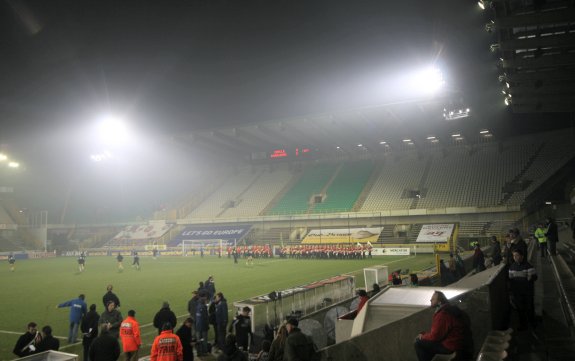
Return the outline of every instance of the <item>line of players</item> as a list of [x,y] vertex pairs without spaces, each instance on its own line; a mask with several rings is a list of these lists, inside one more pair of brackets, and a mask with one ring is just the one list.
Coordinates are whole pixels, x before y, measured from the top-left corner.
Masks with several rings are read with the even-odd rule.
[[[83,272],[85,269],[85,265],[87,256],[86,252],[82,251],[78,257],[77,260],[79,272]],[[140,263],[140,258],[137,251],[132,251],[133,260],[132,267],[137,269],[138,271],[141,270]],[[122,272],[124,269],[123,263],[124,257],[119,251],[116,257],[119,272]],[[156,259],[157,253],[154,252],[154,259]]]
[[357,245],[343,245],[339,244],[335,245],[306,245],[288,246],[280,248],[279,252],[280,258],[311,259],[361,259],[372,258],[372,247],[368,245],[367,246]]

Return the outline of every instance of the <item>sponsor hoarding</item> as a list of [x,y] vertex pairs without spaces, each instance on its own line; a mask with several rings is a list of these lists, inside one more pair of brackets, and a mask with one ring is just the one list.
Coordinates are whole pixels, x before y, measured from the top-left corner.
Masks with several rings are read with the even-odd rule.
[[452,235],[455,225],[453,224],[431,224],[429,225],[424,225],[421,229],[417,238],[416,242],[435,243],[444,243],[448,242]]
[[368,228],[350,228],[328,229],[313,229],[307,234],[302,243],[314,244],[321,243],[373,243],[377,242],[379,236],[383,229],[383,227],[370,227]]

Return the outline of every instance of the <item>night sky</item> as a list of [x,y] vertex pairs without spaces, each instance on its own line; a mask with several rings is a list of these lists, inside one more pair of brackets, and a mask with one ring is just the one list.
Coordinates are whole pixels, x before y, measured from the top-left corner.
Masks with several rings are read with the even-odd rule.
[[3,126],[0,141],[7,142],[13,136],[91,122],[102,112],[113,112],[145,127],[169,133],[281,118],[384,103],[387,95],[374,93],[374,88],[395,73],[435,63],[443,69],[449,86],[462,92],[470,104],[499,102],[494,57],[487,49],[492,39],[483,29],[484,17],[473,1],[449,0],[439,2],[419,1],[244,1],[240,0],[164,1],[30,1],[6,0],[1,3],[2,21],[2,42],[0,100],[0,115]]
[[[85,132],[103,114],[114,114],[126,120],[140,132],[168,137],[197,130],[380,105],[398,96],[397,88],[386,87],[386,81],[404,72],[434,64],[443,70],[449,91],[475,111],[472,120],[494,130],[495,135],[522,133],[570,124],[564,115],[552,115],[553,121],[541,122],[543,115],[512,115],[504,108],[496,65],[497,54],[490,53],[489,45],[497,40],[483,29],[489,17],[471,0],[414,1],[354,0],[253,0],[123,1],[0,0],[0,150],[17,156],[28,166],[27,181],[33,178],[47,182],[55,187],[72,183],[70,174],[78,173],[104,184],[110,172],[94,176],[87,160]],[[125,183],[153,175],[158,186],[167,184],[161,174],[175,174],[183,164],[194,164],[180,148],[181,155],[139,152],[139,172],[132,171],[135,163],[115,166],[126,174]],[[164,173],[150,168],[149,164],[166,160],[173,162]]]

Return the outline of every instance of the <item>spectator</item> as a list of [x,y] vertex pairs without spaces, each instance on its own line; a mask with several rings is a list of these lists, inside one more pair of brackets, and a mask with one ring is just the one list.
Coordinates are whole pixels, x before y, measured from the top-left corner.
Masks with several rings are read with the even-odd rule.
[[232,334],[228,334],[226,337],[224,346],[223,353],[218,356],[216,361],[248,361],[248,356],[241,350],[236,346],[236,337]]
[[268,340],[264,340],[263,342],[262,340],[262,349],[258,354],[256,360],[257,361],[269,361],[270,357],[270,352],[271,344]]
[[[559,242],[558,233],[558,229],[557,225],[553,219],[551,218],[547,218],[547,231],[545,235],[547,236],[549,250],[551,255],[555,256],[556,254],[556,243]],[[524,252],[522,253],[525,255],[528,253]]]
[[128,317],[122,321],[120,329],[120,335],[123,347],[123,350],[127,361],[138,361],[138,352],[141,345],[141,340],[139,323],[135,318],[135,310],[128,310]]
[[393,272],[395,273],[392,273],[392,284],[396,286],[398,285],[402,285],[402,281],[397,272]]
[[213,301],[216,291],[215,285],[214,278],[211,274],[203,285],[208,293],[208,300],[209,302]]
[[269,355],[269,361],[282,361],[285,349],[285,345],[288,335],[287,329],[285,325],[283,325],[279,328],[276,336],[272,342]]
[[113,285],[109,284],[107,287],[107,291],[103,297],[103,304],[106,309],[107,306],[109,301],[114,301],[116,307],[120,309],[120,301],[118,297],[112,292],[113,288]]
[[195,325],[195,329],[197,342],[197,353],[199,357],[208,353],[207,343],[207,339],[209,327],[208,318],[208,313],[206,303],[206,298],[202,297],[199,300],[196,311]]
[[54,338],[52,334],[52,329],[49,325],[42,327],[42,332],[41,339],[36,345],[36,351],[33,353],[38,353],[50,350],[58,351],[60,343],[58,339]]
[[[193,320],[195,320],[195,315],[199,298],[198,291],[194,290],[193,292],[192,290],[192,297],[188,302],[187,308],[190,316],[189,317]],[[193,327],[193,322],[192,324],[192,329]]]
[[533,325],[534,319],[534,283],[537,279],[536,269],[530,263],[525,260],[523,253],[519,248],[513,252],[514,263],[509,267],[509,281],[511,297],[511,304],[517,310],[520,324],[518,330],[526,330],[530,321]]
[[508,253],[509,261],[508,265],[509,265],[514,262],[513,261],[513,252],[518,249],[521,250],[522,254],[527,254],[527,245],[520,234],[520,232],[518,228],[513,228],[510,232],[510,240],[511,240],[509,252]]
[[99,321],[100,325],[105,325],[110,335],[116,338],[119,338],[119,329],[121,325],[123,318],[120,312],[116,309],[116,305],[114,301],[109,301],[106,308],[105,312],[102,313]]
[[245,306],[240,314],[236,316],[229,328],[229,332],[234,332],[236,341],[239,348],[243,351],[249,351],[249,347],[253,341],[253,337],[251,329],[251,321],[250,314],[251,310],[249,307]]
[[443,292],[435,291],[430,299],[431,307],[435,309],[430,332],[422,332],[416,337],[415,344],[415,350],[419,361],[431,361],[436,354],[450,354],[456,351],[458,359],[466,359],[471,358],[473,351],[471,334],[468,319],[464,313],[456,306],[450,304]]
[[89,310],[82,320],[81,325],[81,331],[83,335],[82,341],[84,354],[84,361],[89,361],[89,349],[92,343],[98,335],[98,327],[100,315],[96,311],[96,304],[91,304]]
[[86,314],[87,310],[87,306],[85,302],[85,298],[84,294],[79,294],[78,298],[67,301],[58,305],[57,308],[70,307],[69,320],[70,323],[69,328],[68,343],[75,343],[78,331],[82,317]]
[[153,321],[153,325],[158,329],[158,335],[161,334],[162,330],[164,324],[169,323],[172,325],[172,329],[177,323],[177,319],[175,314],[170,308],[169,303],[165,301],[160,310],[156,314]]
[[223,349],[225,341],[226,331],[228,324],[228,310],[227,301],[224,296],[222,292],[218,292],[215,297],[215,315],[216,325],[215,330],[216,338],[216,342],[219,348]]
[[27,332],[21,335],[18,339],[14,347],[13,352],[16,356],[23,357],[28,356],[34,352],[36,347],[35,343],[40,340],[40,336],[41,336],[37,330],[37,325],[34,321],[27,324]]
[[187,318],[182,325],[178,330],[176,334],[179,338],[182,345],[183,353],[183,361],[193,361],[194,357],[193,352],[193,346],[195,342],[195,338],[193,337],[192,326],[195,321],[191,318]]
[[160,335],[156,336],[151,349],[150,361],[183,361],[183,348],[179,337],[172,332],[172,326],[169,322],[162,325]]
[[480,246],[477,242],[474,247],[473,264],[473,268],[475,269],[476,273],[478,273],[486,269],[485,264],[485,257],[483,252]]
[[356,292],[356,293],[359,298],[359,303],[357,308],[357,312],[358,314],[365,305],[369,299],[369,298],[366,291],[362,289],[361,289]]
[[502,260],[501,247],[501,246],[496,236],[491,236],[491,242],[492,250],[491,255],[494,267],[500,264]]
[[116,337],[111,334],[106,324],[102,324],[100,330],[100,335],[93,341],[89,351],[89,357],[90,361],[116,361],[120,355],[121,352],[119,343]]
[[297,361],[301,360],[303,361],[307,360],[308,361],[313,359],[316,353],[316,347],[311,338],[303,333],[298,327],[299,321],[295,318],[290,318],[287,322],[286,326],[288,333],[288,335],[285,346],[284,357],[284,361]]
[[547,230],[544,226],[543,223],[539,223],[534,233],[534,237],[537,239],[540,251],[540,254],[541,258],[545,258],[545,255],[547,251],[547,235],[546,237]]

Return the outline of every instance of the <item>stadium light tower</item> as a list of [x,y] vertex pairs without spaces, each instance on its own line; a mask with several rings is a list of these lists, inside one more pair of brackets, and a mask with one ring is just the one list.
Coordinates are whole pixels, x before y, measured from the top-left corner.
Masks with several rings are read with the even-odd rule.
[[443,88],[445,82],[441,70],[434,66],[430,66],[423,69],[419,70],[415,72],[409,77],[408,82],[409,87],[415,92],[422,92],[426,94],[434,94]]

